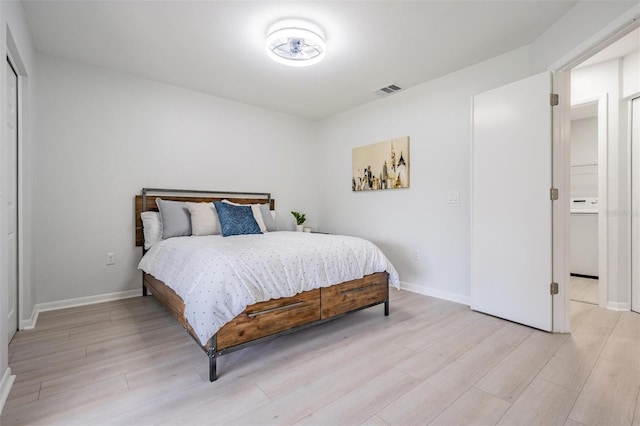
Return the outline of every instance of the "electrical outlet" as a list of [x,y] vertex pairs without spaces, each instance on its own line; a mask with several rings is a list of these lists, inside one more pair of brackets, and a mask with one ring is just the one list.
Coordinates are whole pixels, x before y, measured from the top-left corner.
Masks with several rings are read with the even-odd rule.
[[458,191],[449,191],[448,194],[448,200],[447,200],[449,204],[459,204],[460,202],[460,192]]
[[116,261],[115,257],[115,253],[107,253],[106,256],[106,265],[115,265]]
[[415,261],[419,261],[420,259],[420,254],[419,250],[415,249],[414,249],[412,253],[412,259]]

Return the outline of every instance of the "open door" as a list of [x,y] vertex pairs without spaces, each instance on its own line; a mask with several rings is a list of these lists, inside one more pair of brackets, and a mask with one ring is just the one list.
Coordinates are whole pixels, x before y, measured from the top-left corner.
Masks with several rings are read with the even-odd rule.
[[472,153],[471,308],[475,310],[547,331],[552,331],[552,201],[550,196],[552,185],[552,145],[551,74],[547,72],[477,95],[473,98],[472,136]]

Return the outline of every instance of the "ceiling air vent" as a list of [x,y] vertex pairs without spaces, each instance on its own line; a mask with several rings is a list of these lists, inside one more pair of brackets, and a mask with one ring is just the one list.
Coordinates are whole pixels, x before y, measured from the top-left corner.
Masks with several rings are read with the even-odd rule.
[[381,88],[375,91],[374,93],[380,96],[387,96],[397,92],[403,90],[397,83],[396,84],[392,84],[388,86],[384,87]]

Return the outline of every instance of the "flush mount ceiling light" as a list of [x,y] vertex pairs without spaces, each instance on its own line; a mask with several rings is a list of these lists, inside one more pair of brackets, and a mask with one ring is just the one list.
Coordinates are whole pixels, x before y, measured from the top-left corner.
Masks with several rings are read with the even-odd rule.
[[296,21],[284,21],[272,26],[267,37],[266,46],[267,54],[275,61],[282,64],[292,66],[306,66],[318,63],[325,57],[325,48],[324,37],[320,29],[311,23]]

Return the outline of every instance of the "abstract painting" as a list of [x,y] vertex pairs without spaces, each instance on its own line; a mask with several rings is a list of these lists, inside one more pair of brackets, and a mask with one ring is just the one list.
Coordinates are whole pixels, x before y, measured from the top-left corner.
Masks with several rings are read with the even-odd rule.
[[407,136],[364,146],[352,148],[352,191],[364,191],[384,189],[409,188],[409,137]]

